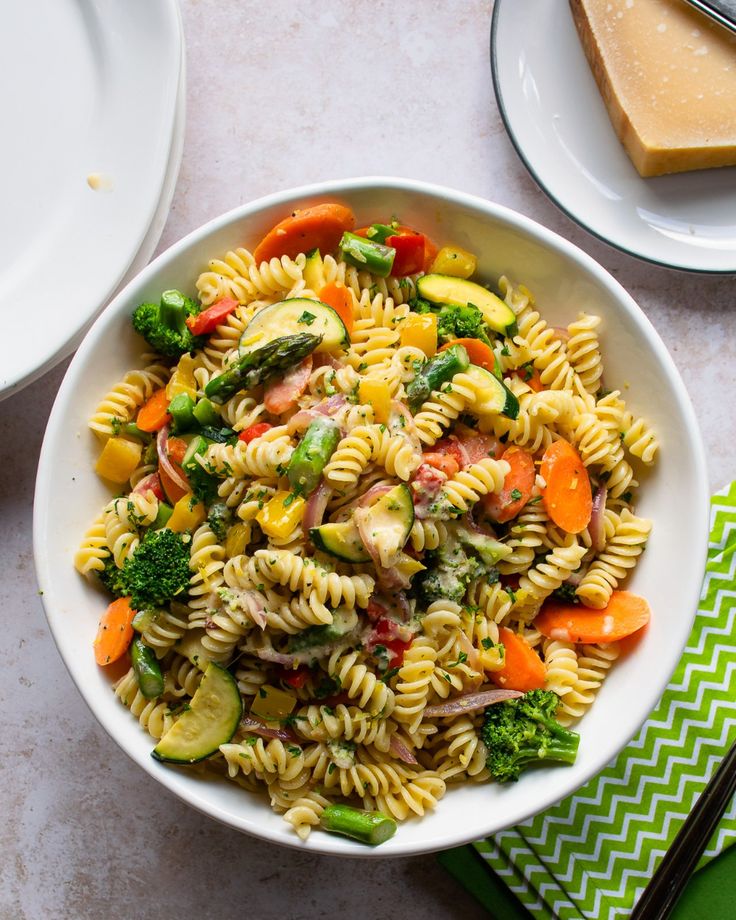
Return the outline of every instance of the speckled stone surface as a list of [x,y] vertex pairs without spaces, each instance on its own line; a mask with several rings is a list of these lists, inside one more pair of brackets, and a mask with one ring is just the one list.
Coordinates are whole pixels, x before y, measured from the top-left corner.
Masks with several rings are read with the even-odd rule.
[[[269,192],[321,179],[376,174],[416,177],[481,195],[527,214],[581,246],[610,270],[646,311],[672,353],[698,410],[713,489],[733,477],[736,312],[731,278],[691,276],[643,264],[600,243],[561,214],[530,179],[506,137],[493,97],[489,67],[490,2],[441,3],[433,0],[322,3],[182,0],[188,59],[187,129],[181,174],[160,250],[222,211]],[[55,650],[37,594],[32,558],[31,521],[35,468],[46,419],[64,371],[63,365],[0,406],[0,500],[4,660],[0,675],[0,855],[0,918],[81,918],[248,917],[278,920],[305,918],[479,918],[487,914],[428,857],[387,861],[336,860],[269,846],[225,828],[185,807],[125,758],[87,710]]]

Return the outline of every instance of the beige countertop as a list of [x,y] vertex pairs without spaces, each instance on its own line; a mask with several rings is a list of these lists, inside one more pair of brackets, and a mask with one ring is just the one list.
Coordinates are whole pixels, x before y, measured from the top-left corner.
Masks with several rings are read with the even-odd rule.
[[[323,3],[181,0],[187,43],[187,122],[182,169],[159,252],[213,216],[263,194],[322,179],[379,174],[412,177],[453,187],[508,205],[560,233],[599,260],[639,302],[670,349],[697,409],[706,446],[711,487],[718,488],[732,477],[736,419],[731,402],[735,370],[736,315],[731,278],[688,275],[644,264],[599,242],[565,217],[534,184],[508,141],[494,100],[489,67],[490,0],[443,4],[432,0]],[[4,751],[0,759],[0,918],[159,918],[178,916],[288,920],[313,917],[478,918],[486,915],[429,856],[391,861],[336,860],[267,845],[203,818],[167,793],[123,755],[88,711],[67,673],[48,632],[35,581],[31,543],[31,518],[35,470],[45,423],[67,362],[0,406],[0,491],[6,660],[0,674],[0,708]]]

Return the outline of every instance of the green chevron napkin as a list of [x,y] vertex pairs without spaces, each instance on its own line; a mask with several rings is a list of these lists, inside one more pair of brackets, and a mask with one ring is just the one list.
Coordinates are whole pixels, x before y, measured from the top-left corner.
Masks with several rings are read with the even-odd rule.
[[[638,735],[606,769],[578,791],[554,807],[516,827],[475,844],[475,848],[537,920],[612,920],[627,917],[703,788],[727,750],[736,725],[736,643],[733,638],[736,618],[736,481],[711,499],[711,530],[706,571],[698,612],[690,639],[673,678],[657,707]],[[736,841],[736,799],[711,839],[699,867]]]

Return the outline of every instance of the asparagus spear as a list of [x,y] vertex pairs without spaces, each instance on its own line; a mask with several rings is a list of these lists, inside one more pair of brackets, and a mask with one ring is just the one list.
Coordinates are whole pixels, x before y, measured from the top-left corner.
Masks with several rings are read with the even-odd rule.
[[338,445],[340,434],[339,427],[332,419],[325,417],[316,419],[309,425],[300,443],[292,455],[287,468],[287,476],[293,490],[302,495],[309,495],[318,485],[324,468]]
[[344,260],[357,267],[382,277],[388,276],[392,270],[396,249],[370,240],[349,232],[344,232],[340,244],[340,251]]
[[455,374],[465,371],[469,366],[469,357],[463,345],[454,345],[441,352],[425,364],[406,389],[409,407],[413,412],[424,402],[428,399],[432,391],[439,390],[442,384],[451,379]]
[[375,846],[384,842],[395,834],[398,825],[394,820],[380,812],[365,811],[346,805],[336,803],[328,806],[322,813],[320,820],[321,827],[330,832],[354,838],[360,842]]
[[142,695],[147,699],[154,699],[162,693],[164,688],[164,682],[160,667],[151,648],[143,643],[142,639],[135,639],[132,643],[130,649],[131,661]]
[[322,336],[305,333],[300,333],[275,339],[258,349],[245,354],[220,375],[209,381],[205,388],[205,396],[214,403],[222,404],[237,391],[254,387],[264,382],[270,377],[289,368],[313,352],[322,340]]

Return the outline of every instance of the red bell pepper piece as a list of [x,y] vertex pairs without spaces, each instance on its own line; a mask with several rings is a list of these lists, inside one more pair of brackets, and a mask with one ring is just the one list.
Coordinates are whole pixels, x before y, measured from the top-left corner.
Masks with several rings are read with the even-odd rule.
[[425,236],[417,231],[402,228],[401,234],[386,237],[386,245],[396,249],[391,275],[395,277],[401,277],[423,271],[425,259]]
[[277,669],[278,678],[282,681],[295,689],[299,689],[303,687],[307,681],[310,675],[310,667],[303,665],[295,669],[283,667]]
[[194,336],[207,335],[213,332],[217,326],[223,322],[226,317],[238,307],[238,301],[231,298],[223,298],[218,301],[195,316],[187,316],[185,323]]
[[405,653],[411,645],[411,640],[394,639],[382,643],[389,653],[390,664],[390,668],[401,667]]
[[187,451],[187,442],[180,438],[172,437],[167,439],[166,446],[166,452],[169,459],[174,463],[181,464]]
[[263,435],[267,431],[273,427],[270,423],[265,422],[261,422],[248,427],[238,435],[238,440],[248,443]]

